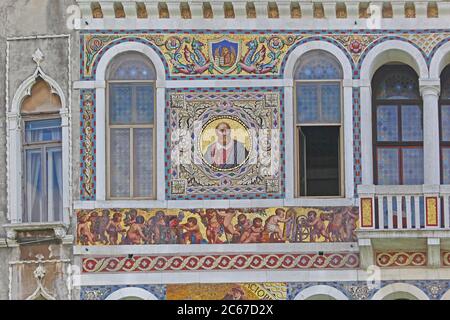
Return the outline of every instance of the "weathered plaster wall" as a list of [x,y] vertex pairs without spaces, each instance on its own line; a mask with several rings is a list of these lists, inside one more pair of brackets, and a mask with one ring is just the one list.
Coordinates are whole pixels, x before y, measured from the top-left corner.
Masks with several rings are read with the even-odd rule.
[[[69,72],[72,72],[72,80],[78,80],[78,44],[77,33],[73,30],[68,29],[66,22],[72,12],[67,13],[67,8],[76,2],[72,0],[2,0],[0,4],[0,117],[0,226],[7,223],[6,155],[6,123],[5,119],[6,107],[6,96],[5,92],[7,39],[9,44],[8,100],[10,106],[15,93],[22,82],[34,73],[36,65],[32,58],[33,53],[39,48],[43,53],[45,57],[41,66],[45,73],[56,81],[63,91],[67,102],[69,98]],[[4,228],[0,227],[0,299],[8,299],[9,276],[8,271],[8,261],[20,260],[21,251],[18,247],[14,248],[8,248],[5,243],[6,233]],[[72,50],[69,58],[68,53],[68,42],[66,38],[14,40],[10,38],[22,37],[64,35],[71,34],[71,44]],[[30,288],[35,287],[35,281],[31,275],[29,283],[12,283],[12,287],[23,284],[23,288],[15,288],[13,292],[28,292]],[[58,258],[71,258],[71,246],[60,246]],[[68,293],[65,281],[61,280],[56,291],[60,295]],[[78,106],[78,98],[75,94],[72,98],[72,105]],[[73,67],[68,68],[70,58]],[[31,253],[33,256],[33,249],[28,248]],[[17,279],[18,275],[14,275],[12,279]],[[75,133],[79,129],[75,128]],[[77,157],[73,158],[77,161]],[[35,259],[34,255],[31,259]]]

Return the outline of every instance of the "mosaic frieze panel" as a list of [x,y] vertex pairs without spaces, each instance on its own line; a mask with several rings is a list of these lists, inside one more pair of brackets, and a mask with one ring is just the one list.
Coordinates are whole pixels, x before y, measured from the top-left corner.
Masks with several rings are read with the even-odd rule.
[[328,30],[320,31],[311,31],[307,30],[295,32],[248,30],[250,31],[195,31],[199,34],[168,31],[157,31],[150,33],[140,30],[135,31],[110,33],[106,32],[89,33],[81,35],[82,51],[82,79],[89,80],[94,78],[97,64],[102,55],[111,47],[119,43],[128,42],[140,42],[150,46],[157,52],[163,62],[168,79],[222,78],[280,78],[284,70],[284,66],[288,56],[297,45],[310,41],[318,40],[332,43],[338,46],[346,54],[353,66],[353,72],[354,78],[358,78],[360,65],[367,52],[377,44],[387,40],[396,40],[405,41],[412,44],[420,50],[428,62],[436,49],[448,40],[450,33],[440,30],[414,31],[388,30],[366,31],[348,30],[332,31]]
[[[369,300],[381,289],[391,284],[398,283],[411,285],[421,290],[428,296],[430,300],[440,300],[450,288],[450,284],[447,280],[438,281],[414,280],[416,281],[381,281],[378,286],[373,286],[364,281],[320,282],[291,282],[233,283],[214,284],[210,283],[176,284],[121,286],[117,285],[111,286],[85,286],[81,287],[81,300],[103,300],[116,291],[129,287],[137,287],[145,290],[152,294],[156,299],[165,300],[293,300],[306,289],[318,286],[326,286],[334,288],[345,295],[350,300]],[[330,293],[322,291],[324,296]]]
[[358,216],[357,207],[304,208],[292,208],[272,208],[222,209],[112,209],[78,210],[77,215],[77,245],[128,245],[151,244],[176,244],[261,243],[329,242],[352,242],[357,240],[355,232]]
[[109,257],[87,258],[83,259],[83,272],[88,273],[131,272],[185,271],[235,270],[271,270],[320,269],[342,269],[357,268],[359,265],[359,256],[355,253],[341,252],[343,253],[332,253],[318,254],[314,253],[304,254],[245,254],[199,255],[183,256],[179,255],[173,256],[139,256],[127,257],[123,256],[115,257]]
[[281,198],[284,193],[284,147],[282,90],[278,88],[241,88],[237,89],[205,89],[168,91],[168,107],[166,111],[166,182],[167,198],[172,200],[193,199],[208,199]]

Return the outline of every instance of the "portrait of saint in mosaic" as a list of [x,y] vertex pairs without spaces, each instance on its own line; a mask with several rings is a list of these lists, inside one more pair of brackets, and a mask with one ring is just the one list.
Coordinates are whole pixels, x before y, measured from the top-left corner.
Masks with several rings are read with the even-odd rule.
[[169,107],[166,111],[166,121],[168,129],[166,133],[166,160],[169,165],[167,169],[167,198],[176,200],[185,199],[196,199],[273,198],[283,197],[284,189],[284,172],[281,164],[284,157],[283,97],[279,88],[236,88],[206,89],[193,90],[181,89],[169,91]]
[[247,160],[249,155],[250,139],[248,131],[239,121],[229,118],[222,118],[220,117],[207,124],[202,132],[202,136],[200,140],[203,146],[206,145],[206,150],[202,149],[202,153],[204,161],[215,169],[222,170],[231,170],[237,168]]

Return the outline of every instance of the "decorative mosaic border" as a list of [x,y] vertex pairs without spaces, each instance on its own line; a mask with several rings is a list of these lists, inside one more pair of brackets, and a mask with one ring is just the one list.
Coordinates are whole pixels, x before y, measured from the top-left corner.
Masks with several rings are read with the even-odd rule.
[[80,92],[80,200],[95,200],[96,190],[96,99],[95,90],[89,89],[82,89]]
[[[306,289],[316,286],[323,285],[331,287],[336,289],[343,293],[349,300],[367,300],[371,299],[377,291],[388,285],[397,283],[413,285],[421,290],[432,300],[440,300],[447,291],[450,290],[450,282],[446,280],[416,280],[414,281],[381,281],[380,287],[373,286],[369,287],[367,281],[316,282],[293,282],[273,283],[273,285],[284,288],[285,294],[283,294],[284,299],[289,300],[294,300],[297,295]],[[103,300],[113,293],[123,288],[135,287],[143,289],[154,295],[158,299],[163,300],[168,299],[168,291],[190,286],[193,287],[199,286],[213,288],[218,285],[221,286],[224,284],[157,284],[153,285],[114,285],[92,286],[82,286],[80,289],[80,296],[81,300]],[[259,283],[256,285],[270,288],[271,283]],[[235,287],[242,285],[253,285],[253,283],[248,284],[235,284],[231,287]]]
[[[280,87],[259,87],[255,88],[241,87],[236,88],[190,88],[166,89],[165,133],[166,132],[164,149],[165,157],[165,191],[166,199],[171,200],[197,200],[238,199],[279,199],[285,197],[285,131],[284,90]],[[172,180],[168,178],[171,176],[171,146],[170,113],[171,109],[170,104],[170,96],[175,93],[199,93],[218,94],[223,93],[244,94],[249,92],[254,93],[259,93],[263,94],[277,92],[280,100],[278,112],[280,121],[278,125],[280,132],[279,147],[280,151],[279,183],[278,192],[269,193],[262,190],[247,190],[242,186],[238,186],[234,188],[232,193],[220,192],[214,193],[178,195],[170,193]]]
[[361,110],[360,101],[360,88],[353,88],[352,93],[352,99],[353,122],[352,120],[353,128],[353,157],[354,161],[353,165],[354,177],[354,192],[355,198],[357,195],[357,186],[362,183],[362,179],[361,152],[361,127],[360,114]]
[[[82,80],[94,80],[96,67],[103,54],[110,48],[117,44],[129,41],[147,44],[155,50],[164,64],[166,71],[167,79],[174,80],[216,79],[278,79],[282,78],[286,62],[289,55],[297,46],[310,41],[326,41],[334,44],[343,51],[351,63],[353,70],[353,78],[358,80],[361,65],[368,52],[377,45],[387,40],[396,40],[408,42],[417,48],[422,54],[428,65],[437,49],[446,42],[450,36],[450,30],[446,29],[439,30],[310,30],[298,31],[268,30],[223,30],[219,31],[203,30],[150,30],[132,30],[126,31],[98,30],[82,32],[80,36],[81,46],[81,66],[80,75]],[[268,74],[248,74],[244,75],[234,74],[211,74],[205,75],[208,69],[200,68],[204,71],[200,75],[184,74],[170,69],[165,54],[173,60],[173,54],[168,54],[171,47],[163,44],[167,36],[180,38],[192,36],[192,34],[232,36],[241,37],[248,37],[253,35],[255,40],[259,37],[278,38],[286,37],[292,39],[285,43],[290,48],[281,56],[279,67],[275,68]]]
[[359,255],[355,253],[327,253],[322,255],[318,254],[262,254],[210,255],[174,256],[135,256],[131,258],[127,257],[87,258],[83,259],[83,272],[88,273],[123,272],[146,272],[169,271],[195,271],[218,270],[262,270],[266,269],[275,270],[285,269],[289,270],[298,269],[336,269],[357,268],[359,265]]
[[288,296],[287,299],[292,300],[302,291],[310,287],[321,285],[325,285],[333,287],[341,292],[350,300],[366,300],[371,299],[377,291],[388,285],[396,283],[409,284],[417,287],[423,291],[431,300],[440,300],[443,295],[450,289],[450,281],[442,280],[429,281],[425,280],[405,281],[398,281],[390,280],[388,281],[381,281],[378,288],[373,285],[369,287],[367,281],[346,281],[338,282],[340,281],[330,282],[317,282],[287,283]]
[[408,252],[400,251],[398,252],[380,252],[376,253],[376,264],[381,267],[408,267],[427,266],[427,252]]

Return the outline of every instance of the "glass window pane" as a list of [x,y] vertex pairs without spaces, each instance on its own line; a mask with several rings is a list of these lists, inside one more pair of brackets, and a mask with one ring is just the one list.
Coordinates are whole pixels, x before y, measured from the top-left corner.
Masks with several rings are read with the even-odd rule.
[[43,142],[60,141],[62,140],[61,121],[60,117],[55,119],[51,119],[30,121],[26,121],[25,126],[25,137],[26,143]]
[[420,107],[416,105],[405,105],[401,107],[402,117],[402,141],[423,141],[423,131],[422,129],[423,125],[422,116],[422,112]]
[[136,87],[136,116],[135,123],[143,124],[144,123],[149,124],[153,122],[154,110],[154,89],[153,85],[140,85]]
[[110,106],[109,110],[110,118],[110,124],[130,124],[132,120],[132,85],[112,84],[110,87]]
[[307,80],[330,79],[341,79],[342,75],[341,68],[338,61],[330,54],[323,51],[318,50],[307,53],[300,58],[300,62],[296,70],[295,79]]
[[319,86],[316,84],[297,84],[297,89],[296,93],[297,97],[297,119],[299,123],[318,122],[319,120]]
[[386,66],[379,69],[374,77],[378,82],[375,83],[375,97],[378,99],[420,99],[418,83],[418,77],[412,69],[408,67],[398,67]]
[[441,98],[444,99],[450,99],[450,65],[448,65],[441,74]]
[[152,129],[134,129],[134,197],[151,197],[153,190],[153,134]]
[[377,107],[377,141],[398,141],[398,111],[397,106],[387,105],[382,105]]
[[450,148],[448,147],[443,147],[441,150],[442,171],[442,183],[445,184],[450,184]]
[[450,141],[450,105],[442,105],[441,108],[441,140],[444,141]]
[[62,198],[63,191],[62,170],[62,152],[61,147],[56,147],[52,148],[47,148],[47,182],[48,216],[48,221],[60,221],[62,216],[63,205]]
[[109,80],[152,80],[156,79],[156,74],[154,68],[148,62],[145,58],[140,59],[140,57],[121,57],[120,61],[116,61],[111,70],[112,71],[109,77]]
[[424,178],[423,169],[424,171],[423,154],[423,148],[405,148],[402,150],[403,154],[403,184],[410,185],[423,184]]
[[339,123],[341,120],[341,112],[340,105],[341,107],[340,88],[340,84],[336,83],[334,84],[325,84],[321,85],[321,94],[322,102],[321,100],[322,112],[322,123]]
[[110,195],[113,197],[130,197],[130,129],[111,129],[110,148]]
[[26,161],[25,198],[25,215],[23,218],[23,222],[45,222],[44,218],[44,198],[42,164],[42,159],[41,148],[38,149],[26,150]]
[[377,161],[378,183],[380,185],[395,185],[400,183],[399,174],[399,165],[398,148],[377,148]]

